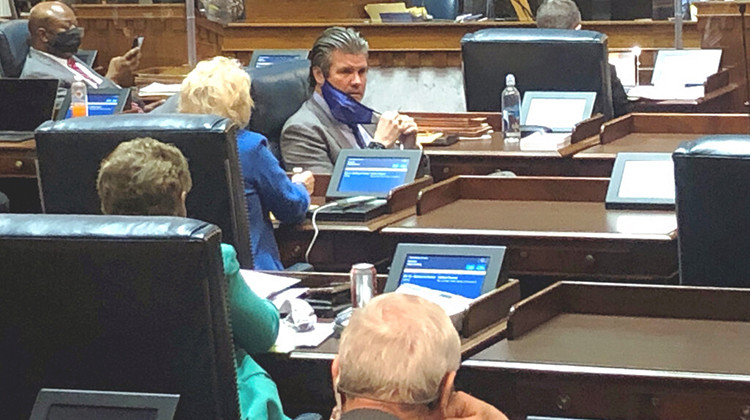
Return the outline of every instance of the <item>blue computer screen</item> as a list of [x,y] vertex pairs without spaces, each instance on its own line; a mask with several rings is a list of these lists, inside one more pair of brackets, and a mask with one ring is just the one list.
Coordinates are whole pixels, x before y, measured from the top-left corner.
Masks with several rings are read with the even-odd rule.
[[407,254],[402,272],[400,284],[409,283],[435,290],[439,290],[463,296],[469,298],[475,298],[481,295],[482,288],[490,260],[489,256],[460,256]]
[[[88,105],[88,116],[109,115],[114,113],[117,108],[119,98],[119,94],[104,94],[90,93],[87,95]],[[69,118],[72,116],[72,112],[69,107],[65,118]]]
[[408,158],[378,157],[348,157],[338,186],[338,192],[376,193],[380,193],[389,191],[394,188],[404,184],[407,173],[410,160]]
[[300,56],[296,54],[287,54],[289,55],[281,54],[273,54],[271,55],[260,55],[257,60],[255,64],[255,68],[259,68],[268,66],[276,63],[290,61],[300,59]]

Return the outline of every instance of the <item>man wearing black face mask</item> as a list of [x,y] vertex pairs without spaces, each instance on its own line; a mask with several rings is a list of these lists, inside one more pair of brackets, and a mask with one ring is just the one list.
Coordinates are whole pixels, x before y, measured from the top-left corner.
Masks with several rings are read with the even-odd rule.
[[77,26],[77,19],[72,9],[62,2],[41,2],[32,8],[29,16],[30,48],[21,76],[23,78],[52,78],[61,80],[61,89],[58,95],[63,97],[72,83],[77,79],[84,81],[91,88],[108,88],[117,87],[127,81],[138,66],[141,54],[139,47],[131,49],[123,56],[111,58],[106,76],[103,77],[73,55],[78,51],[83,35],[83,29]]

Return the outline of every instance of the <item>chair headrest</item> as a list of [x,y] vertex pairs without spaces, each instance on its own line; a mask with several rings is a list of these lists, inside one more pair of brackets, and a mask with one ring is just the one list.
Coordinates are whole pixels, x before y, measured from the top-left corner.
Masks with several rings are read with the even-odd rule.
[[7,77],[19,77],[23,68],[29,49],[28,39],[29,39],[28,21],[24,19],[19,19],[1,23],[0,24],[0,71]]
[[248,69],[252,79],[251,95],[255,105],[248,129],[261,133],[270,139],[278,139],[284,124],[288,118],[296,112],[309,95],[309,84],[308,79],[310,64],[309,60],[294,60],[260,68]]
[[521,43],[538,42],[551,43],[555,42],[576,43],[604,43],[607,39],[607,35],[599,32],[586,30],[572,30],[540,28],[492,28],[488,29],[484,29],[464,35],[461,40],[461,44],[472,43]]
[[37,133],[62,132],[68,132],[72,133],[86,131],[109,132],[115,133],[120,132],[128,132],[136,130],[141,132],[146,131],[154,132],[193,131],[221,133],[228,131],[232,122],[225,118],[213,115],[173,114],[160,114],[156,115],[146,114],[115,114],[115,115],[65,119],[57,121],[48,121],[44,123],[37,129]]
[[750,135],[717,135],[705,136],[693,141],[684,142],[673,152],[673,156],[677,158],[692,157],[690,156],[742,159],[750,159]]
[[136,239],[203,240],[207,235],[219,231],[216,226],[206,222],[186,218],[162,216],[60,215],[14,214],[0,219],[0,237],[7,239],[16,237],[63,238],[79,238],[96,237],[104,239]]

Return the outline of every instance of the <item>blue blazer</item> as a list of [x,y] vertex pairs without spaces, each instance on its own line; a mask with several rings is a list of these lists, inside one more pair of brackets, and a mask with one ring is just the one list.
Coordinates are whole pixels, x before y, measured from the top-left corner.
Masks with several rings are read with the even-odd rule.
[[292,183],[268,147],[267,139],[261,134],[245,130],[240,130],[237,137],[239,158],[243,176],[246,201],[248,211],[254,266],[257,270],[283,270],[269,212],[273,213],[277,220],[286,223],[298,223],[303,221],[311,200],[304,186],[298,183]]

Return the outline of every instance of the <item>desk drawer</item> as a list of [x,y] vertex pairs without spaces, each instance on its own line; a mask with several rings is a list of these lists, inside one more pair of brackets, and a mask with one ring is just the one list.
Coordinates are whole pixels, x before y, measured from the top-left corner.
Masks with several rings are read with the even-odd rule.
[[676,240],[657,245],[641,244],[632,247],[610,248],[603,246],[580,247],[571,245],[547,246],[538,247],[530,246],[511,246],[507,258],[512,275],[534,275],[551,274],[564,276],[571,275],[578,277],[588,275],[599,277],[613,276],[617,277],[630,276],[659,276],[670,277],[678,268]]
[[517,384],[517,397],[521,413],[565,417],[593,419],[662,420],[678,419],[683,420],[727,419],[750,420],[750,395],[740,391],[728,392],[708,387],[697,387],[693,390],[688,390],[678,386],[648,385],[624,380],[601,380],[576,382],[568,381],[550,381],[545,384],[532,380],[520,380]]
[[35,160],[30,157],[14,157],[10,156],[8,157],[0,157],[0,176],[9,177],[36,177],[36,171]]

